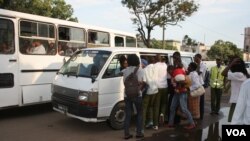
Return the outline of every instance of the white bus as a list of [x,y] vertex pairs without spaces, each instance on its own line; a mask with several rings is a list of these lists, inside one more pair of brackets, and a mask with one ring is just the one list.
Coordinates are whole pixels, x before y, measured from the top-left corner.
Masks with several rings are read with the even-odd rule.
[[[63,66],[59,71],[52,85],[52,99],[53,109],[70,117],[76,118],[86,122],[96,122],[108,120],[112,128],[117,129],[123,128],[125,115],[124,110],[124,92],[123,77],[119,75],[120,69],[120,65],[119,58],[132,54],[136,54],[140,58],[146,59],[150,56],[156,56],[156,54],[160,54],[165,57],[168,63],[173,65],[173,53],[176,51],[170,50],[151,49],[143,48],[87,48],[76,52]],[[190,62],[193,62],[194,53],[181,52],[181,58],[185,68],[188,66]]]
[[78,23],[35,15],[12,11],[8,10],[0,9],[0,67],[1,65],[0,74],[0,109],[15,106],[20,106],[48,102],[51,100],[51,83],[57,72],[63,64],[63,58],[70,55],[78,49],[90,47],[110,46],[117,47],[123,47],[127,46],[132,47],[136,47],[136,38],[135,34],[112,30],[104,28],[86,25]]

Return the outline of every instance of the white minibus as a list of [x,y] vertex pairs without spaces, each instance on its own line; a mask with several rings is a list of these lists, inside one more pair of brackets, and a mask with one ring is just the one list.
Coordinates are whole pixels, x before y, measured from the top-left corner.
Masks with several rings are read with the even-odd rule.
[[[156,56],[156,54],[160,54],[165,57],[169,64],[172,64],[172,54],[176,51],[170,50],[151,49],[143,48],[87,48],[76,52],[61,68],[55,78],[52,84],[52,99],[53,109],[70,117],[76,118],[86,122],[96,122],[108,120],[112,128],[116,129],[120,129],[123,127],[125,115],[124,110],[124,90],[123,77],[119,75],[120,67],[119,58],[122,56],[126,56],[130,54],[135,54],[141,58],[146,58],[149,56]],[[184,66],[188,66],[189,63],[193,61],[193,53],[181,52],[181,56]]]

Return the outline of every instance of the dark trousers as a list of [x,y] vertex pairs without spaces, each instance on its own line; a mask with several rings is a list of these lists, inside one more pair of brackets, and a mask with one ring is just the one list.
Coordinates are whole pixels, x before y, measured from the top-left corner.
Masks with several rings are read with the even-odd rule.
[[211,112],[213,112],[218,113],[220,109],[221,98],[222,94],[222,89],[218,88],[211,88]]
[[204,98],[205,100],[204,95],[205,95],[204,93],[201,97],[200,95],[200,119],[202,120],[204,116]]
[[130,135],[129,130],[131,120],[133,104],[134,104],[137,112],[136,119],[136,123],[137,135],[141,135],[142,133],[143,120],[142,116],[143,118],[142,103],[142,97],[138,97],[131,99],[129,98],[125,98],[125,112],[126,116],[125,117],[124,132],[125,136],[126,136]]
[[233,115],[236,105],[236,103],[231,103],[231,104],[228,117],[228,122],[231,122]]

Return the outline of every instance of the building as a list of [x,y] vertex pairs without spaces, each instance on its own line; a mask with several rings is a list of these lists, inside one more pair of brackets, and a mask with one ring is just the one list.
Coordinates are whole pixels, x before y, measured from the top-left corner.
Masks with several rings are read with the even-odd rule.
[[179,51],[181,51],[181,42],[177,40],[166,40],[167,47],[168,46],[174,47]]
[[203,59],[206,60],[208,59],[207,54],[208,50],[210,50],[210,47],[209,47],[202,43],[198,43],[193,45],[186,45],[184,42],[181,46],[181,51],[190,52],[197,53],[201,54]]

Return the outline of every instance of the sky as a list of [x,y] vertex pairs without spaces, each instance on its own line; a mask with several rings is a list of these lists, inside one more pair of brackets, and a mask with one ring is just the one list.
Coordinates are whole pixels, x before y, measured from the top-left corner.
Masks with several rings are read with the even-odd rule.
[[[165,39],[170,40],[176,40],[181,41],[186,34],[191,38],[199,42],[205,43],[205,45],[210,46],[214,44],[214,42],[218,40],[229,41],[237,45],[238,48],[243,48],[244,44],[244,30],[246,27],[250,27],[250,0],[194,0],[199,4],[199,8],[197,12],[193,13],[192,17],[187,17],[186,20],[178,23],[178,26],[172,26],[168,25],[165,34]],[[131,20],[134,14],[130,14],[128,9],[121,4],[121,0],[65,0],[67,4],[71,4],[74,10],[73,16],[78,18],[78,21],[81,23],[109,28],[133,33],[137,35],[136,27]],[[163,33],[161,28],[157,27],[152,32],[152,38],[162,40]]]

